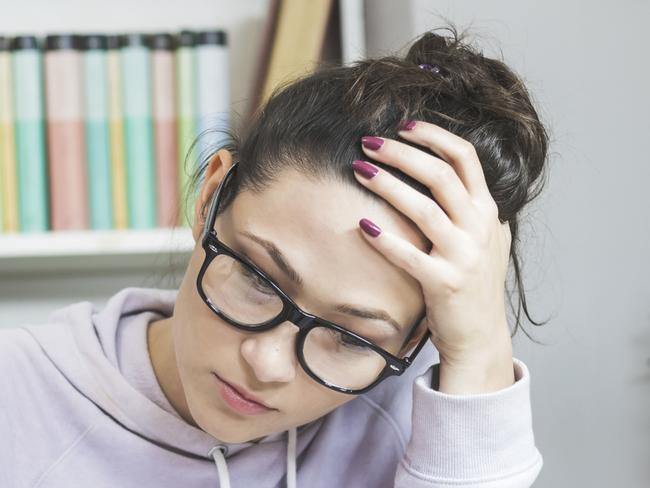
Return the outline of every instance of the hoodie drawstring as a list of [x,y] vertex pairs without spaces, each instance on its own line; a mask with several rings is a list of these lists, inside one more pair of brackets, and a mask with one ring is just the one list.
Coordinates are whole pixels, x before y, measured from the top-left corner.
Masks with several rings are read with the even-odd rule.
[[224,452],[225,449],[224,446],[215,446],[210,450],[209,455],[212,456],[215,463],[217,467],[219,478],[219,488],[231,488],[227,465]]
[[295,426],[288,431],[287,463],[287,488],[296,488],[297,484],[296,477],[296,440],[297,434]]
[[[297,488],[296,473],[296,453],[297,431],[295,427],[288,431],[287,460],[287,473],[286,477],[287,483],[287,488]],[[210,450],[208,455],[212,457],[217,467],[219,478],[219,488],[231,488],[229,475],[225,455],[228,449],[224,446],[219,445],[214,447]]]

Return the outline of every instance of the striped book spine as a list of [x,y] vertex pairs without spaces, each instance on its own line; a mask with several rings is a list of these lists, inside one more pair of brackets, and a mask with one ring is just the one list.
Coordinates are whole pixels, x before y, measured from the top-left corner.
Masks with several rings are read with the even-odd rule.
[[186,207],[189,189],[189,178],[194,169],[188,154],[196,134],[196,70],[195,47],[195,33],[190,31],[183,31],[178,35],[176,53],[177,98],[178,116],[178,160],[180,203],[180,220],[179,225],[186,226],[190,224],[191,216]]
[[126,160],[124,141],[124,127],[123,120],[121,78],[121,55],[120,51],[121,39],[119,35],[107,35],[107,72],[108,92],[108,111],[110,146],[111,184],[113,225],[117,229],[125,229],[129,228],[128,215],[128,206]]
[[83,38],[84,91],[85,99],[85,117],[89,199],[90,213],[90,228],[95,229],[112,229],[112,210],[110,158],[109,143],[108,104],[108,94],[106,52],[106,35],[88,35]]
[[0,232],[17,232],[19,228],[18,212],[17,177],[17,165],[15,147],[13,96],[10,39],[6,37],[0,37]]
[[179,191],[178,178],[178,162],[176,110],[175,103],[175,78],[173,48],[173,37],[169,34],[158,34],[151,37],[152,60],[154,136],[155,148],[157,188],[158,226],[163,227],[176,227],[178,220],[178,195]]
[[48,229],[48,196],[44,115],[43,71],[42,56],[37,38],[33,36],[18,36],[13,39],[12,48],[15,109],[15,132],[18,173],[18,201],[20,232],[40,232]]
[[68,34],[46,36],[44,57],[45,66],[46,106],[50,186],[51,220],[52,230],[88,229],[88,189],[85,135],[83,107],[83,87],[81,43],[79,36]]
[[122,85],[127,167],[127,186],[129,205],[129,220],[131,228],[153,228],[157,226],[155,170],[153,139],[151,85],[150,54],[147,38],[144,34],[127,34],[122,37]]

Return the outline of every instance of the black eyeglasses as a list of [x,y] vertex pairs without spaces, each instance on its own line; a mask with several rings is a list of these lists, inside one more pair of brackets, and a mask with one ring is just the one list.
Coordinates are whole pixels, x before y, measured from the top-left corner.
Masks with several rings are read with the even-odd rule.
[[[264,332],[288,320],[299,328],[295,344],[295,351],[301,366],[308,375],[320,384],[336,391],[351,394],[360,394],[366,392],[388,377],[402,374],[412,363],[430,336],[428,329],[409,357],[399,358],[371,341],[342,326],[304,311],[261,270],[246,258],[218,239],[215,224],[222,193],[234,174],[238,163],[234,163],[220,184],[212,200],[202,237],[202,245],[205,251],[205,258],[197,278],[197,290],[206,305],[218,316],[234,327],[249,332]],[[424,312],[411,328],[402,345],[407,344],[425,317]]]

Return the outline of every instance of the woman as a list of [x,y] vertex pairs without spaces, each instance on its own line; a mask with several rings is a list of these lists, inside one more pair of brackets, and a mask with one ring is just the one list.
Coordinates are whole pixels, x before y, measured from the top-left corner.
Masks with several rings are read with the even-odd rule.
[[[296,487],[529,487],[542,469],[542,457],[535,446],[530,413],[529,373],[524,363],[513,357],[505,303],[505,280],[510,259],[521,291],[516,244],[519,211],[537,193],[547,151],[547,136],[522,82],[508,67],[475,51],[452,30],[447,38],[430,31],[415,41],[404,58],[388,57],[323,69],[277,90],[245,131],[211,153],[194,177],[199,186],[192,231],[196,244],[179,290],[128,288],[117,292],[100,312],[84,301],[52,313],[47,324],[4,330],[0,336],[0,439],[1,487],[140,487],[147,486]],[[514,332],[522,310],[530,320],[521,292]]]

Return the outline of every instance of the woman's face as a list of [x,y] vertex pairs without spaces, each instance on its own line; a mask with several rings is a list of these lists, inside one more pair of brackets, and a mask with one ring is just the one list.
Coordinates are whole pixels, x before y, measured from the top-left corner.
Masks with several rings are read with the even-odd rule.
[[[358,332],[372,340],[398,342],[406,338],[406,328],[416,320],[424,305],[419,284],[405,272],[391,263],[365,241],[357,222],[364,216],[379,224],[385,231],[395,233],[426,252],[428,243],[411,221],[385,202],[374,202],[367,196],[346,184],[333,181],[317,182],[292,171],[287,171],[267,190],[260,194],[241,192],[227,210],[217,218],[216,227],[219,238],[230,247],[249,258],[304,310],[339,324],[355,323]],[[206,174],[195,217],[194,237],[197,242],[178,295],[174,311],[172,332],[178,372],[189,411],[199,427],[224,442],[244,442],[307,423],[324,415],[355,397],[331,390],[317,383],[301,368],[295,353],[295,339],[298,328],[288,321],[266,332],[253,333],[234,328],[214,314],[204,303],[196,291],[196,279],[205,255],[200,243],[202,217],[198,214],[202,199],[209,198],[231,164],[229,152],[223,149],[212,162]],[[230,407],[222,395],[215,375],[231,384],[241,387],[273,409],[245,415]],[[402,326],[399,331],[384,321],[353,317],[334,308],[340,303],[383,310]],[[249,235],[269,241],[278,248],[291,268],[303,279],[302,287],[297,286],[275,262],[262,245]]]

